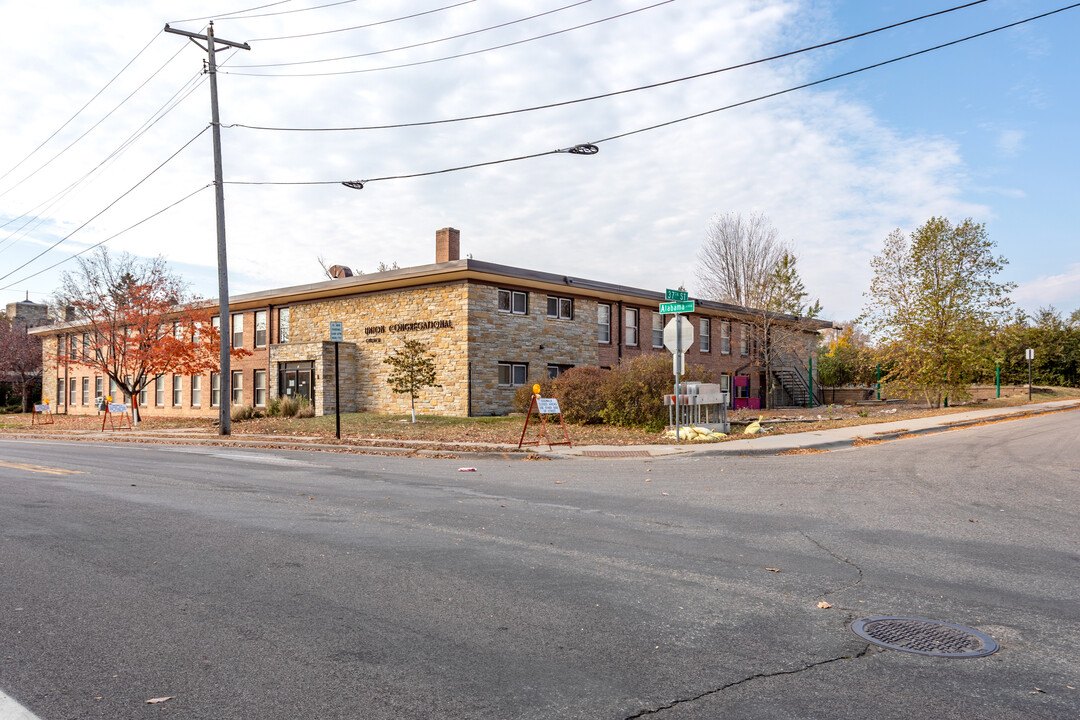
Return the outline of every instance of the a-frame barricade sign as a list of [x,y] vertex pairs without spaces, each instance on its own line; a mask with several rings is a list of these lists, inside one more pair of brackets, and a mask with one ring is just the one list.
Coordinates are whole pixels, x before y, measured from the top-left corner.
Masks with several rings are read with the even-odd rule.
[[50,404],[47,399],[42,403],[33,405],[32,420],[32,425],[54,424],[54,419]]
[[106,429],[106,423],[110,424],[110,429],[114,430],[133,429],[131,417],[126,403],[114,403],[110,401],[106,404],[103,418],[102,431]]
[[[518,449],[525,445],[534,445],[539,446],[542,442],[548,445],[549,449],[554,445],[567,445],[573,448],[556,398],[543,398],[539,396],[540,389],[539,385],[534,385],[532,398],[519,444]],[[547,433],[545,415],[557,415],[566,441],[552,442]],[[539,416],[541,424],[540,436],[534,441],[526,442],[524,439],[534,408]]]

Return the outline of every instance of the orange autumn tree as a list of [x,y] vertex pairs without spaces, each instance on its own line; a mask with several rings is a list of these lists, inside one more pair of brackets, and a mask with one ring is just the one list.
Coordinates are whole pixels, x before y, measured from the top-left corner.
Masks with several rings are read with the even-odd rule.
[[[216,371],[219,364],[220,342],[219,331],[211,325],[211,309],[201,299],[190,294],[186,283],[169,270],[163,258],[141,259],[125,253],[115,257],[102,247],[92,256],[79,259],[79,271],[62,274],[61,285],[54,298],[62,317],[67,317],[74,332],[82,330],[87,341],[71,344],[73,359],[109,377],[128,396],[136,399],[141,391],[157,379],[168,374],[196,375]],[[251,354],[240,348],[230,352],[235,358]],[[138,423],[138,403],[133,403],[134,419]]]

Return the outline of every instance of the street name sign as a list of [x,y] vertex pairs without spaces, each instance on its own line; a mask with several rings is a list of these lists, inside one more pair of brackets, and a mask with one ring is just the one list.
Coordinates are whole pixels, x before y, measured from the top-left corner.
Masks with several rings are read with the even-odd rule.
[[666,289],[665,300],[670,301],[688,301],[688,292],[680,290]]
[[691,300],[689,301],[667,302],[659,303],[659,311],[661,314],[684,313],[694,312],[695,308],[695,302]]

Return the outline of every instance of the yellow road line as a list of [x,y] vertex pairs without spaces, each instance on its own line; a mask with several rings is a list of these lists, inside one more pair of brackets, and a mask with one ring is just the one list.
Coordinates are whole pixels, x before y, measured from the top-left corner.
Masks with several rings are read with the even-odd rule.
[[39,473],[55,475],[84,474],[83,471],[72,470],[60,468],[53,468],[37,465],[18,463],[13,463],[0,461],[0,467],[5,467]]

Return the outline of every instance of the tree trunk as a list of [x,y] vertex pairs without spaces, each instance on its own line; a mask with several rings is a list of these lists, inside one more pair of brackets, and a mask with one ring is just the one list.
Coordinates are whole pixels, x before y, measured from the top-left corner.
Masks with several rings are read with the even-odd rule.
[[410,395],[411,412],[412,418],[412,423],[414,424],[417,422],[415,408],[415,396]]

